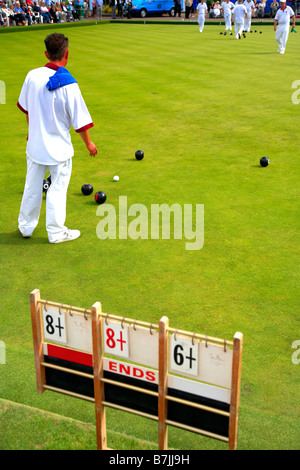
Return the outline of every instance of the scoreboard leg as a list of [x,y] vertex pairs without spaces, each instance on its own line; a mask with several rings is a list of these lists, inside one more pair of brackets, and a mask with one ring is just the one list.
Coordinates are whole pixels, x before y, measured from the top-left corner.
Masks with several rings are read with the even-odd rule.
[[236,450],[237,446],[238,424],[239,403],[240,397],[241,371],[242,357],[243,337],[242,333],[237,332],[234,337],[233,346],[232,376],[231,393],[230,411],[229,428],[229,450]]
[[36,376],[37,392],[41,394],[45,391],[44,386],[46,382],[45,375],[45,368],[41,365],[44,360],[43,345],[43,331],[41,315],[41,305],[38,301],[40,300],[40,293],[39,289],[36,289],[31,292],[30,297],[31,316],[33,337],[34,353]]
[[94,386],[95,409],[97,438],[97,450],[103,450],[107,449],[106,422],[105,406],[103,405],[104,397],[104,383],[101,379],[103,378],[103,361],[102,338],[103,337],[101,315],[101,304],[97,302],[91,307],[92,323],[93,349]]
[[168,330],[169,322],[168,318],[165,316],[160,319],[159,325],[159,391],[158,404],[159,436],[159,450],[164,450],[168,449],[168,430],[166,422],[167,418],[167,397],[166,399],[167,392],[168,370]]

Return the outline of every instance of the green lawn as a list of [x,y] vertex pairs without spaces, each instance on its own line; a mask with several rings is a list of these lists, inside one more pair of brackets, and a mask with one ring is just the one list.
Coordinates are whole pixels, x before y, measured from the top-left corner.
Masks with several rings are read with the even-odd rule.
[[[6,344],[6,365],[0,365],[0,425],[12,439],[0,437],[0,448],[97,448],[92,437],[95,418],[92,404],[49,392],[36,394],[29,301],[29,293],[36,288],[40,289],[42,298],[86,308],[99,300],[105,312],[156,323],[163,314],[168,316],[172,327],[229,339],[239,330],[244,334],[238,449],[299,449],[299,365],[292,363],[292,342],[300,339],[299,322],[299,105],[292,104],[292,82],[300,79],[296,61],[300,51],[299,34],[290,34],[285,55],[278,55],[273,27],[264,25],[241,41],[219,34],[223,27],[207,25],[201,35],[197,25],[103,24],[96,26],[61,29],[70,39],[69,69],[78,82],[95,124],[90,133],[100,152],[95,159],[89,157],[78,135],[72,131],[75,154],[68,196],[67,225],[82,231],[82,237],[72,243],[49,245],[45,228],[45,202],[42,208],[40,223],[31,239],[23,240],[16,228],[26,169],[25,152],[27,130],[25,116],[15,107],[26,72],[45,63],[43,39],[49,31],[31,30],[1,35],[0,79],[6,84],[6,104],[0,104],[1,146],[1,230],[1,294],[0,339]],[[118,210],[119,196],[127,196],[129,205],[140,203],[150,210],[151,204],[204,204],[204,247],[197,251],[185,251],[185,240],[99,240],[95,232],[99,221],[93,196],[83,197],[80,191],[81,185],[87,182],[107,194],[107,202]],[[108,446],[131,448],[150,448],[157,440],[157,424],[113,410],[107,410]],[[1,399],[70,418],[82,424],[78,446],[65,435],[63,443],[52,434],[51,415],[35,414],[1,403]],[[226,449],[223,443],[170,428],[169,447],[179,449]],[[145,159],[137,163],[133,154],[139,147],[145,151]],[[262,169],[258,163],[263,154],[270,158],[270,166]],[[49,428],[49,440],[41,444],[40,430]],[[16,429],[14,417],[18,412],[21,426]],[[111,180],[116,173],[121,178],[117,184]]]

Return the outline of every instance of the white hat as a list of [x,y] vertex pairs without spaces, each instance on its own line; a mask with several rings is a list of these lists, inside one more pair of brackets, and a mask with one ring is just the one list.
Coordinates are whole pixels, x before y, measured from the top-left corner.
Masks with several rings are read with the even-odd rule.
[[286,3],[286,0],[280,0],[280,3]]

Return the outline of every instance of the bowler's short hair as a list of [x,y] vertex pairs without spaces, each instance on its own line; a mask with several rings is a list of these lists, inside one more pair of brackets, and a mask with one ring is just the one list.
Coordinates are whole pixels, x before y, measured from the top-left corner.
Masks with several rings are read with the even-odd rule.
[[66,37],[62,34],[56,33],[52,33],[46,37],[44,41],[45,43],[46,49],[49,55],[50,60],[57,61],[61,61],[64,56],[65,53],[68,48],[68,38]]

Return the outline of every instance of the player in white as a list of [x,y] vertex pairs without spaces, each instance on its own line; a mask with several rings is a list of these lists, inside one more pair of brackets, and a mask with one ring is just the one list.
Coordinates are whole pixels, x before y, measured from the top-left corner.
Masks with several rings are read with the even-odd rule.
[[222,8],[225,21],[225,31],[230,30],[230,31],[232,30],[231,19],[232,12],[234,8],[234,4],[229,0],[226,0],[222,2]]
[[26,115],[28,126],[28,134],[26,151],[27,157],[27,171],[24,191],[18,221],[20,231],[23,237],[30,238],[38,223],[43,194],[42,187],[45,175],[48,169],[51,176],[51,185],[47,192],[46,199],[46,229],[50,243],[59,243],[76,239],[80,236],[80,230],[69,230],[65,225],[67,191],[71,175],[72,161],[74,151],[69,131],[72,126],[82,139],[90,155],[94,157],[97,153],[97,148],[90,138],[89,129],[94,126],[92,120],[81,94],[78,84],[65,67],[69,57],[68,38],[61,34],[53,33],[46,37],[45,41],[46,49],[45,55],[49,61],[45,66],[31,70],[26,76],[17,105]]
[[207,5],[205,1],[206,0],[201,0],[199,4],[197,5],[198,17],[199,31],[202,33],[204,27],[205,21],[207,14]]
[[251,26],[251,21],[254,10],[255,5],[253,1],[254,0],[245,0],[244,3],[245,6],[247,10],[247,17],[245,20],[244,29],[245,30],[243,31],[250,32]]
[[238,3],[236,3],[233,11],[235,28],[235,35],[236,39],[241,39],[241,36],[244,29],[244,22],[246,17],[247,19],[247,10],[244,4],[243,5],[243,0],[238,0]]
[[274,30],[276,33],[275,38],[278,45],[278,53],[284,54],[289,34],[290,18],[292,18],[293,24],[293,29],[295,26],[295,14],[291,7],[287,6],[285,0],[280,0],[280,7],[277,11],[275,17],[274,26]]

